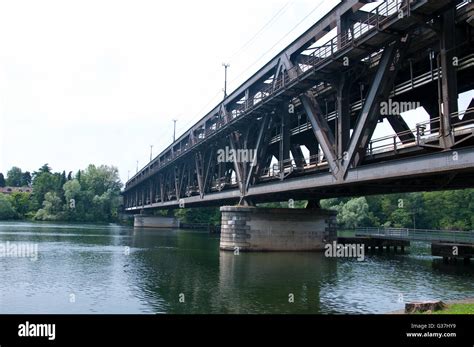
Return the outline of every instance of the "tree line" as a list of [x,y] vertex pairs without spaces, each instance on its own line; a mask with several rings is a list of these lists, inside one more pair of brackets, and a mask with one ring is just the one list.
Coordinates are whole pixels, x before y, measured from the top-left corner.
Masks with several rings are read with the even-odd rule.
[[70,172],[66,175],[66,171],[58,172],[53,172],[50,165],[46,164],[31,174],[27,171],[23,173],[20,168],[14,167],[7,172],[7,178],[0,172],[0,187],[8,186],[17,187],[23,187],[27,186],[32,188],[32,193],[22,192],[14,192],[10,194],[0,194],[0,219],[29,219],[47,221],[67,221],[100,222],[116,221],[120,207],[120,192],[122,185],[120,181],[117,168],[103,165],[99,166],[90,165],[84,170],[80,170],[76,173]]
[[372,227],[393,227],[427,229],[458,230],[474,230],[474,189],[424,192],[378,195],[354,198],[329,199],[321,201],[321,207],[337,210],[338,214],[337,219],[339,227],[348,229],[365,226]]
[[4,177],[3,173],[0,173],[0,187],[10,186],[13,187],[27,187],[31,185],[32,179],[31,173],[29,171],[23,172],[20,168],[16,167],[12,167],[7,174],[7,178]]

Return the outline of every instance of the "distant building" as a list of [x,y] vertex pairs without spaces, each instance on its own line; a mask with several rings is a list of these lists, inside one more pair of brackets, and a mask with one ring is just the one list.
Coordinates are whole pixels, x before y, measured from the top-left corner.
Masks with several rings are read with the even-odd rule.
[[0,193],[7,194],[11,194],[17,192],[21,192],[32,193],[33,189],[30,187],[0,187]]

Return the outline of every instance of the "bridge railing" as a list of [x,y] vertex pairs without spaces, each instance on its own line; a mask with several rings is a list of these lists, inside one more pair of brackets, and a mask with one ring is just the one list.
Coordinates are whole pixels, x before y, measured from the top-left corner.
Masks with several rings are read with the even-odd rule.
[[411,130],[411,129],[405,131],[381,137],[370,141],[368,147],[366,151],[367,155],[371,156],[380,153],[384,153],[392,151],[396,152],[401,149],[411,145],[412,147],[414,144],[414,142],[408,144],[404,142],[400,139],[406,136],[414,136],[415,129]]
[[293,158],[290,158],[283,161],[272,164],[270,167],[263,169],[260,177],[278,177],[282,178],[282,174],[285,177],[294,172],[299,172],[310,169],[328,169],[328,163],[326,159],[322,156],[318,154],[300,158],[301,162],[298,161]]
[[[415,128],[401,132],[374,139],[370,141],[367,150],[367,155],[371,156],[379,153],[383,153],[392,151],[396,152],[401,149],[414,146],[422,146],[428,143],[436,141],[439,139],[440,129],[440,117],[436,117],[424,122],[417,123]],[[451,132],[456,137],[462,135],[474,135],[474,107],[458,112],[453,112],[451,115]],[[414,136],[414,141],[402,141],[401,138]]]
[[421,229],[399,228],[376,228],[369,227],[365,228],[356,228],[356,236],[365,236],[394,239],[420,241],[435,242],[464,243],[474,244],[474,231],[459,231],[441,230]]
[[[466,111],[453,112],[451,115],[451,131],[454,136],[474,134],[474,107],[464,110]],[[433,140],[433,137],[439,136],[441,128],[441,117],[436,117],[417,124],[415,132],[416,136],[417,145],[422,146]]]
[[[434,124],[439,123],[439,117],[417,124],[416,128],[370,140],[366,153],[369,157],[381,153],[396,152],[402,149],[416,146],[421,144],[423,138],[423,143],[438,140],[439,136],[439,127],[432,126],[428,128],[420,125],[427,124]],[[312,156],[301,158],[302,162],[298,163],[294,158],[287,159],[282,162],[275,163],[263,171],[261,177],[282,177],[282,173],[286,176],[294,172],[310,169],[318,169],[327,170],[327,161],[321,155],[312,155]],[[468,136],[470,135],[474,136],[474,108],[470,108],[461,112],[454,112],[452,115],[452,131],[455,136],[462,135]],[[296,132],[299,128],[304,129],[311,129],[311,123],[306,122],[291,130]],[[413,141],[405,141],[400,140],[408,136],[412,137]],[[276,134],[275,139],[279,140],[280,134]]]

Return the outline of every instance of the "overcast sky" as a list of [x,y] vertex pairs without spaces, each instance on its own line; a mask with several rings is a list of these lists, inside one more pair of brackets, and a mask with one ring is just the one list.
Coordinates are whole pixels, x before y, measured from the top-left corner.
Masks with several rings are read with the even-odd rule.
[[43,0],[28,1],[0,1],[0,172],[5,173],[13,165],[32,172],[46,162],[56,171],[76,171],[92,163],[118,166],[123,182],[135,173],[137,159],[140,168],[149,160],[151,144],[155,155],[171,143],[173,128],[172,119],[177,118],[178,137],[222,99],[223,73],[222,62],[229,62],[230,92],[340,1],[334,0],[309,0],[169,1]]

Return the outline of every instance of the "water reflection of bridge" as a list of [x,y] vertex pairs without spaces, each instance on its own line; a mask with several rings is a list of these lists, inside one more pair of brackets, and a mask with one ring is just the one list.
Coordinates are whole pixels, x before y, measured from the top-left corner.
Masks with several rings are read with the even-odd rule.
[[[154,230],[135,228],[132,238],[133,261],[127,271],[130,281],[138,287],[137,295],[152,308],[152,312],[187,313],[276,313],[312,313],[329,310],[320,299],[320,283],[326,279],[337,275],[337,261],[325,258],[323,253],[298,253],[284,252],[275,257],[268,253],[243,253],[239,255],[218,250],[219,239],[205,232],[168,230]],[[295,299],[293,303],[289,302],[289,293],[294,294]],[[180,302],[180,294],[184,294],[184,302]]]

